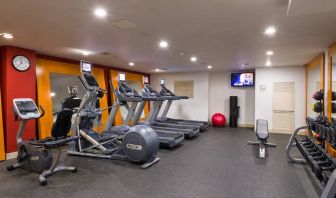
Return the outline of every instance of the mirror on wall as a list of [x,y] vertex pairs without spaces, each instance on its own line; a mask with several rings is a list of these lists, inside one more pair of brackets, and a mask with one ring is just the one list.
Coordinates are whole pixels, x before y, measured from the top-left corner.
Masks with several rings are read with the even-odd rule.
[[52,110],[53,112],[57,112],[61,110],[61,103],[64,99],[69,97],[70,95],[68,88],[70,86],[76,86],[78,90],[78,92],[77,97],[82,98],[85,93],[85,91],[77,75],[60,74],[56,73],[50,73],[50,95],[52,102]]
[[[332,80],[331,87],[332,95],[331,100],[336,99],[335,97],[336,89],[336,55],[335,53],[330,56],[331,66],[331,74],[332,72],[331,79]],[[336,101],[330,101],[328,102],[332,102],[331,107],[331,115],[334,119],[336,116]],[[334,94],[334,98],[333,96]]]
[[319,114],[315,112],[312,107],[316,102],[317,101],[313,98],[313,94],[318,91],[322,89],[323,87],[321,86],[323,79],[321,79],[321,66],[323,66],[319,63],[313,63],[316,61],[313,61],[311,65],[310,63],[307,67],[307,112],[307,117],[315,117]]

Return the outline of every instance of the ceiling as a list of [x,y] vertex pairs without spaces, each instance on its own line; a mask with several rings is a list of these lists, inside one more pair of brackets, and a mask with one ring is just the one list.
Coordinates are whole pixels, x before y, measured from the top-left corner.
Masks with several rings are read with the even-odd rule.
[[[0,39],[0,45],[12,45],[36,50],[38,53],[77,60],[85,59],[98,64],[151,73],[157,68],[165,69],[169,72],[186,71],[205,71],[208,64],[213,66],[212,71],[229,71],[259,67],[264,67],[266,60],[265,52],[269,49],[273,50],[275,54],[271,57],[272,66],[287,66],[302,65],[307,63],[331,44],[336,41],[336,5],[328,5],[328,9],[320,9],[314,10],[314,6],[310,6],[308,10],[298,9],[307,5],[308,1],[292,0],[291,4],[296,7],[288,9],[289,0],[209,0],[205,1],[185,0],[99,0],[59,0],[55,1],[37,0],[12,0],[0,2],[0,32],[8,32],[14,34],[14,39],[10,40]],[[92,14],[95,7],[107,8],[108,14],[105,19],[98,19]],[[127,19],[136,26],[128,29],[119,29],[113,23]],[[268,25],[273,25],[278,29],[275,37],[266,37],[263,33]],[[158,49],[158,42],[162,39],[167,40],[170,45],[168,49]],[[95,53],[88,56],[83,56],[77,50],[85,50]],[[197,63],[191,63],[189,59],[191,55],[196,55],[199,59]],[[128,66],[130,61],[136,62],[134,67]],[[250,66],[240,66],[247,62]],[[183,51],[184,55],[178,53]]]

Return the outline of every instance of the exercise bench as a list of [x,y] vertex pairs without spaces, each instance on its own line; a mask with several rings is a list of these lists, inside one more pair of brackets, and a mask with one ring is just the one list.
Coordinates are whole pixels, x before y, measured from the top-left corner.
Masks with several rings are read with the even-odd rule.
[[269,136],[268,126],[268,122],[267,120],[259,119],[256,122],[256,135],[259,141],[248,141],[248,144],[251,145],[259,145],[259,157],[262,158],[266,158],[267,152],[266,148],[269,147],[276,147],[276,144],[272,143],[268,143],[267,140]]

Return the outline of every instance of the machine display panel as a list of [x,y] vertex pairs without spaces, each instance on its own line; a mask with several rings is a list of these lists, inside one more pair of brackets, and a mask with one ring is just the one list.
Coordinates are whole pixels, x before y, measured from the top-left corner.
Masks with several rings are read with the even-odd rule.
[[92,63],[85,61],[82,60],[80,63],[81,71],[83,73],[92,73]]
[[119,81],[125,82],[126,80],[126,74],[124,73],[119,73]]

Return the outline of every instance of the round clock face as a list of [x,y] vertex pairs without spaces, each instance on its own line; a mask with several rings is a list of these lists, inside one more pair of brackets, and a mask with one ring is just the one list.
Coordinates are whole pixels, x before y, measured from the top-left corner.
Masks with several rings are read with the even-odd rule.
[[30,63],[27,57],[19,55],[20,56],[15,56],[13,60],[13,64],[14,68],[18,70],[19,71],[25,71],[29,69],[30,65]]

